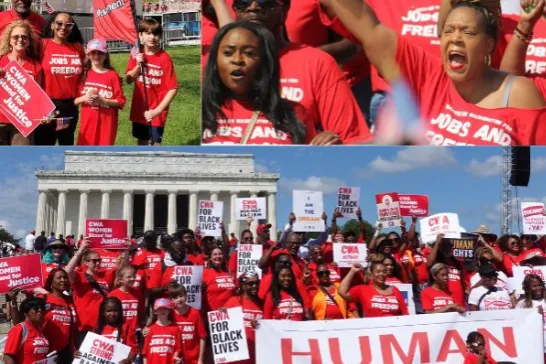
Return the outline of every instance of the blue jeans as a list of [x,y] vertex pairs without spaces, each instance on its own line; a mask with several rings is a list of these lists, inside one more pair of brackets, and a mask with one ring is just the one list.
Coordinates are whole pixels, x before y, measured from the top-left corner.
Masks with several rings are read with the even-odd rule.
[[375,125],[377,118],[378,113],[380,108],[384,103],[385,102],[387,97],[386,93],[382,92],[378,92],[374,93],[371,99],[369,110],[370,110],[369,115],[370,113],[370,121],[371,125]]

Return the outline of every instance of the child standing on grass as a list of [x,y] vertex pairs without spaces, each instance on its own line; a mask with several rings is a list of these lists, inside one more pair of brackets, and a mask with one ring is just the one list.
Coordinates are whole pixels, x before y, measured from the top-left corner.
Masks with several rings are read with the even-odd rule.
[[[126,80],[129,84],[135,82],[130,114],[130,119],[132,123],[132,134],[138,141],[138,145],[161,145],[164,129],[166,123],[169,106],[177,92],[178,85],[173,63],[169,55],[159,47],[163,31],[161,24],[153,19],[143,19],[140,24],[138,30],[144,53],[139,53],[135,58],[131,55],[126,71]],[[144,79],[141,74],[141,63],[144,73]]]
[[76,145],[114,145],[117,135],[119,111],[126,104],[126,99],[123,93],[120,77],[116,71],[112,68],[108,51],[106,41],[93,38],[87,45],[87,57],[85,65],[85,71],[84,82],[78,93],[79,97],[74,100],[75,105],[82,105],[80,129]]

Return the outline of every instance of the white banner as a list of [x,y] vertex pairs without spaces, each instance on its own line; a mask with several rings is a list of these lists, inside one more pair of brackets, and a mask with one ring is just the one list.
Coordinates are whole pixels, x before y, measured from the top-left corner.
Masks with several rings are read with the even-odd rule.
[[252,217],[254,220],[267,219],[266,208],[266,198],[237,198],[236,201],[236,210],[237,220],[245,220],[249,217]]
[[323,196],[322,192],[308,191],[301,191],[293,190],[293,211],[296,217],[296,221],[293,226],[293,231],[298,232],[325,232],[325,227],[323,219],[322,221],[323,205]]
[[461,234],[458,215],[454,213],[441,213],[420,219],[420,228],[421,238],[424,243],[435,242],[438,234],[444,234],[446,238],[461,238]]
[[401,226],[401,215],[398,197],[398,193],[385,193],[376,195],[376,203],[378,214],[379,221],[382,223],[383,227],[390,228],[398,226]]
[[388,284],[397,287],[400,291],[404,299],[409,311],[410,315],[415,315],[416,313],[416,309],[415,305],[413,292],[413,288],[412,284],[392,283]]
[[203,274],[203,266],[174,266],[173,273],[171,279],[182,285],[186,288],[187,294],[187,304],[195,309],[200,310],[202,301],[202,290],[201,290]]
[[258,266],[259,261],[262,257],[263,251],[263,246],[259,244],[242,244],[238,246],[237,255],[237,278],[239,278],[244,272],[249,271],[254,271],[258,273],[260,280],[262,277],[262,270]]
[[198,225],[202,236],[208,236],[221,237],[221,231],[220,224],[222,223],[223,209],[223,202],[217,201],[211,201],[201,200],[199,202]]
[[359,207],[360,191],[360,187],[342,187],[338,189],[338,202],[336,210],[342,214],[344,218],[353,219],[357,219],[356,212]]
[[80,354],[80,358],[75,358],[72,364],[108,363],[118,363],[123,360],[127,359],[130,353],[131,349],[129,346],[123,344],[96,334],[92,332],[88,332],[86,335],[84,340],[79,349]]
[[546,285],[546,266],[536,266],[532,267],[522,266],[513,266],[512,271],[513,269],[513,277],[509,278],[510,288],[511,290],[515,290],[516,294],[520,295],[524,294],[522,286],[523,281],[526,275],[530,274],[534,274],[539,276],[544,282]]
[[492,358],[498,362],[525,364],[543,362],[543,331],[542,318],[536,309],[516,309],[512,310],[470,312],[463,315],[452,313],[342,320],[297,322],[285,320],[262,320],[256,331],[257,341],[256,351],[258,364],[287,364],[291,363],[304,364],[316,363],[327,364],[363,363],[392,364],[404,363],[413,364],[424,363],[449,364],[462,364],[467,353],[465,342],[470,332],[479,330],[484,336]]
[[352,267],[353,264],[360,263],[363,267],[367,266],[367,245],[365,244],[332,243],[334,257],[334,261],[337,263],[340,268]]
[[546,235],[546,225],[545,206],[543,203],[535,202],[521,202],[521,211],[523,219],[523,234],[542,235]]
[[228,308],[225,312],[215,311],[208,312],[208,317],[212,347],[215,363],[226,363],[249,359],[249,354],[243,317],[242,307]]

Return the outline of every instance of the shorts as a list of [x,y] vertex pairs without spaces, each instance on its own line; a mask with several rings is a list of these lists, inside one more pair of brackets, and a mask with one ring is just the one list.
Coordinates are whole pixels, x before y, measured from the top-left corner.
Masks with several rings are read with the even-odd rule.
[[[133,122],[132,125],[132,136],[138,139],[143,140],[150,140],[150,129],[149,125],[142,124]],[[164,131],[164,127],[157,127],[151,126],[151,138],[154,143],[162,143],[162,140]]]

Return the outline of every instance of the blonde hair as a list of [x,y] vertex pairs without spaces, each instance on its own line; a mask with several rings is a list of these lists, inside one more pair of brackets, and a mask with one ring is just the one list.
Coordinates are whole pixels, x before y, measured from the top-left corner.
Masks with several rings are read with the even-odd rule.
[[24,28],[27,32],[30,38],[29,43],[27,50],[27,55],[34,60],[38,61],[40,56],[40,43],[38,38],[36,34],[32,28],[29,22],[22,20],[18,20],[11,22],[0,36],[0,57],[11,53],[12,49],[10,42],[12,33],[14,29],[19,28]]

